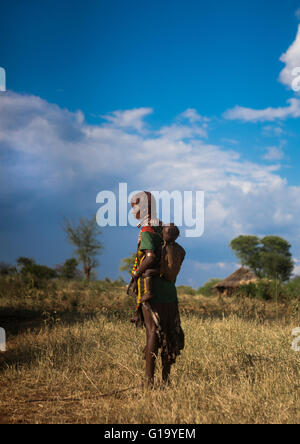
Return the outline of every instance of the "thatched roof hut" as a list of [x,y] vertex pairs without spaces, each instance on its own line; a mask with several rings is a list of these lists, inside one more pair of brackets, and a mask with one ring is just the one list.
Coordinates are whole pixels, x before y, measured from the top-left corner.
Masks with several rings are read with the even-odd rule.
[[213,288],[217,290],[220,294],[225,295],[230,295],[234,293],[241,285],[248,284],[252,282],[255,283],[257,279],[256,275],[251,271],[245,267],[241,267],[229,276],[223,280],[217,283]]

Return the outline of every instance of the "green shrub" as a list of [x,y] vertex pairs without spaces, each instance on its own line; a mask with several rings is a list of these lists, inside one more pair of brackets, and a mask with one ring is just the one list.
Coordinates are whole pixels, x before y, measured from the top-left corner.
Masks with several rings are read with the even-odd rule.
[[283,285],[282,288],[283,291],[285,295],[291,299],[295,299],[300,298],[300,277],[298,276],[297,276],[291,280]]
[[277,296],[279,300],[282,295],[281,286],[281,285],[280,281],[274,281],[266,279],[261,279],[257,281],[256,286],[256,297],[263,300],[275,300]]
[[212,296],[214,292],[213,287],[215,285],[222,280],[217,278],[211,278],[213,279],[209,279],[203,286],[198,288],[197,292],[198,294],[202,294],[204,296]]
[[239,287],[236,294],[238,296],[244,297],[255,298],[257,294],[257,288],[255,284],[256,283],[251,282],[248,284],[244,284]]
[[78,261],[74,258],[70,258],[65,261],[64,264],[60,264],[55,267],[55,271],[57,272],[57,275],[63,279],[70,280],[78,279],[82,279],[83,277],[83,273],[76,267],[79,265]]
[[196,290],[189,286],[188,286],[180,285],[182,286],[178,286],[177,289],[178,293],[181,294],[194,295],[196,294]]
[[0,264],[0,276],[10,276],[14,274],[16,274],[17,270],[16,267],[10,265],[10,264],[1,261]]

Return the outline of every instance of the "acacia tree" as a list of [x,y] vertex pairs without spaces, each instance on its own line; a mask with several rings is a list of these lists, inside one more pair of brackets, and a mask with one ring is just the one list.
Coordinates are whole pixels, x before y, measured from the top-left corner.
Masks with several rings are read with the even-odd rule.
[[136,253],[132,253],[129,257],[121,259],[121,263],[119,269],[121,271],[127,271],[131,276],[132,271],[135,261],[136,257]]
[[264,272],[266,277],[273,278],[278,278],[283,281],[287,281],[290,277],[292,273],[294,266],[292,259],[292,256],[290,252],[291,245],[284,239],[280,237],[276,236],[265,236],[261,241],[262,245],[260,255],[260,259],[263,266]]
[[87,279],[90,280],[91,271],[99,265],[99,263],[96,257],[100,252],[103,247],[101,242],[96,237],[101,234],[101,232],[94,216],[93,218],[80,218],[77,226],[66,218],[64,220],[63,228],[67,235],[69,242],[75,246],[76,248],[74,252],[82,264],[84,273]]
[[259,277],[265,277],[273,279],[277,278],[283,281],[287,281],[291,276],[294,266],[290,250],[291,245],[284,239],[278,236],[266,236],[261,239],[255,236],[241,235],[231,241],[230,246],[233,251],[239,259],[242,265],[248,266]]
[[261,241],[257,236],[247,235],[241,235],[234,239],[230,242],[230,246],[233,251],[240,261],[241,265],[249,267],[252,271],[254,271],[257,276],[260,276],[261,272],[260,251],[260,245]]

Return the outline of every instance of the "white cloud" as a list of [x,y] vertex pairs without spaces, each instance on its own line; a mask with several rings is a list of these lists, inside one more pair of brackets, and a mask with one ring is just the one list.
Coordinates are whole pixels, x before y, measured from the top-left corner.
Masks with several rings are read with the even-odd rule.
[[[270,107],[263,109],[255,109],[239,106],[238,105],[233,108],[226,111],[223,115],[224,118],[230,120],[240,120],[246,122],[260,122],[282,120],[289,118],[296,118],[300,117],[300,99],[292,98],[287,101],[288,105],[289,106],[276,108]],[[299,23],[297,34],[295,40],[285,53],[281,55],[280,59],[285,65],[279,76],[279,81],[295,92],[300,92],[300,25]]]
[[[195,138],[207,138],[207,129],[209,118],[199,115],[195,109],[190,108],[185,111],[177,116],[176,123],[166,126],[162,127],[157,133],[159,135],[167,138],[174,141],[179,140]],[[183,122],[187,120],[189,122]]]
[[293,275],[296,276],[300,276],[300,260],[298,259],[294,259],[294,262],[295,266],[294,264]]
[[271,107],[261,110],[257,110],[240,106],[236,106],[232,109],[227,110],[223,115],[225,119],[232,120],[241,120],[245,122],[256,122],[273,121],[277,119],[297,118],[300,117],[300,99],[292,98],[287,101],[289,105],[286,107],[273,108]]
[[298,21],[299,19],[300,21],[300,7],[296,10],[295,15]]
[[221,141],[227,144],[229,143],[230,144],[235,145],[239,145],[239,142],[237,140],[228,138],[222,138]]
[[29,190],[31,195],[62,194],[84,187],[87,182],[109,187],[125,181],[129,189],[170,190],[205,190],[205,239],[230,239],[235,234],[265,232],[285,230],[290,235],[300,239],[300,229],[297,222],[300,218],[300,187],[291,187],[278,173],[278,166],[261,164],[244,160],[236,151],[207,143],[198,138],[192,123],[188,141],[184,132],[174,137],[161,129],[160,133],[149,128],[147,133],[131,133],[132,122],[136,122],[145,112],[131,114],[125,111],[131,123],[128,127],[112,124],[88,125],[81,112],[72,113],[37,97],[17,94],[9,92],[0,98],[0,183],[1,195],[10,194],[13,198],[21,190]]
[[284,153],[282,149],[274,146],[272,146],[267,148],[267,152],[263,157],[265,160],[272,161],[282,160],[284,156]]
[[209,122],[210,120],[210,119],[197,113],[196,109],[190,108],[188,109],[182,113],[178,116],[186,119],[190,121],[190,123],[203,122]]
[[264,135],[271,136],[280,136],[284,134],[285,134],[285,130],[282,128],[278,126],[266,125],[268,126],[263,127],[263,131]]
[[196,261],[192,261],[191,259],[190,264],[197,270],[206,270],[204,271],[211,270],[219,269],[222,270],[226,270],[239,267],[241,266],[237,264],[232,262],[215,262],[207,263]]
[[135,109],[127,110],[119,111],[121,110],[114,111],[107,115],[101,117],[106,120],[112,123],[113,126],[121,128],[134,129],[140,132],[144,130],[145,124],[143,120],[145,117],[153,112],[153,108],[137,108]]
[[163,127],[156,133],[158,134],[169,139],[170,140],[172,140],[177,141],[175,140],[189,139],[195,137],[206,138],[207,136],[207,130],[201,127],[195,126],[192,127],[187,125],[172,124],[172,125]]
[[290,89],[292,89],[293,82],[295,81],[295,76],[300,74],[293,73],[293,69],[300,67],[300,25],[299,23],[297,35],[295,40],[285,53],[279,58],[285,65],[284,69],[281,72],[279,76],[279,80]]

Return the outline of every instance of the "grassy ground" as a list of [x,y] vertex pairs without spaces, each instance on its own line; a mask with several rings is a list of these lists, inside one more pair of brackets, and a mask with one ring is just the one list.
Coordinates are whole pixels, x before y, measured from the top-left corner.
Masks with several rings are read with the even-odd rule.
[[180,295],[180,306],[187,345],[172,370],[172,378],[170,387],[162,387],[160,376],[161,365],[158,359],[155,390],[147,391],[141,388],[145,363],[142,356],[146,331],[134,327],[128,321],[132,312],[133,302],[125,298],[123,286],[94,283],[90,285],[71,283],[57,285],[55,289],[34,290],[8,299],[5,292],[0,293],[0,326],[6,327],[8,339],[7,351],[0,354],[0,382],[1,386],[0,423],[258,423],[299,423],[299,388],[300,354],[291,349],[293,328],[300,326],[298,302],[276,304],[253,300],[222,299],[215,297]]

